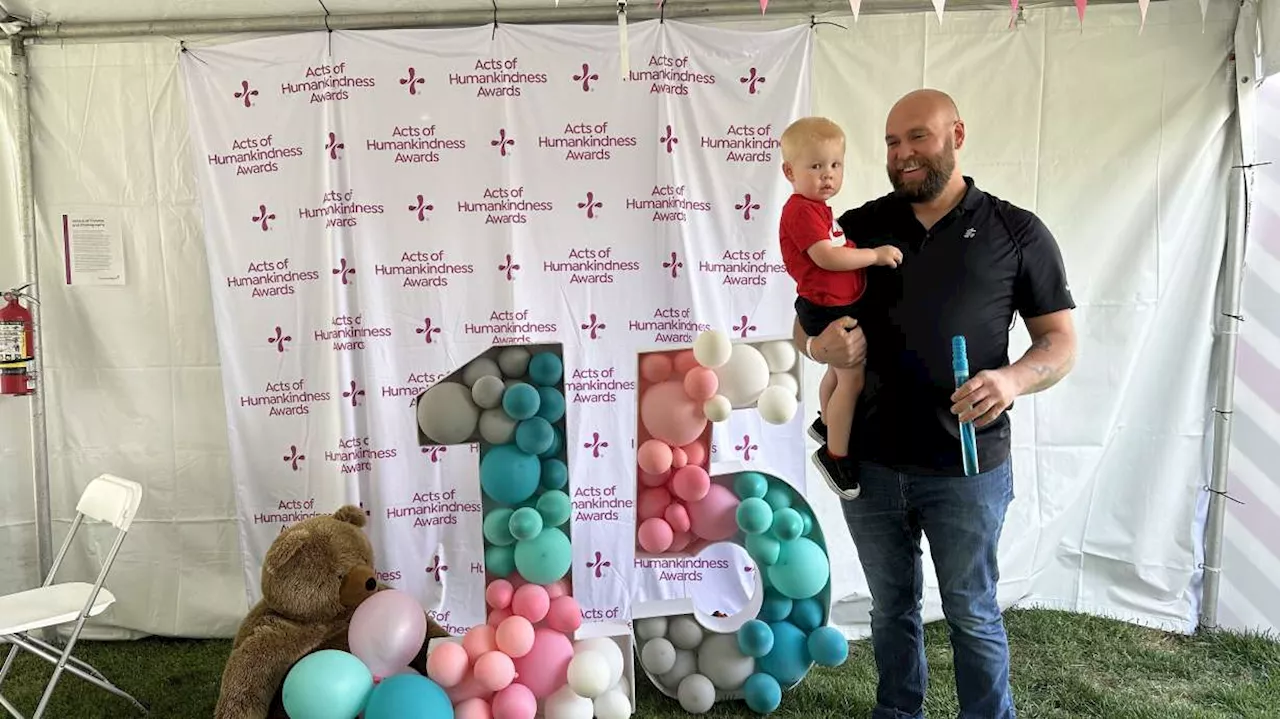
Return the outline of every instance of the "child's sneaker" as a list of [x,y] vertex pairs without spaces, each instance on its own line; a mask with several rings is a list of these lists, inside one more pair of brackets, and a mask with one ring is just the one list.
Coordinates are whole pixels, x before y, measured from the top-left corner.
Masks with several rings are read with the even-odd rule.
[[821,416],[821,412],[809,427],[807,431],[808,436],[816,442],[820,444],[825,444],[827,440],[827,427]]
[[812,455],[811,459],[830,488],[843,499],[850,500],[856,499],[860,494],[860,487],[857,481],[857,469],[853,462],[847,460],[838,460],[831,456],[825,444]]

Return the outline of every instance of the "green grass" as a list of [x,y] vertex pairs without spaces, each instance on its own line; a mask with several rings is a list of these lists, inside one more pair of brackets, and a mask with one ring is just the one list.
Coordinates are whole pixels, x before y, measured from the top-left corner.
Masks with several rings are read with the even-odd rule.
[[[1190,636],[1171,635],[1099,618],[1042,610],[1017,610],[1005,614],[1011,645],[1015,697],[1020,716],[1049,718],[1164,719],[1263,717],[1280,715],[1280,644],[1263,637],[1221,633]],[[75,652],[150,707],[152,717],[168,719],[211,717],[229,642],[153,639],[134,642],[82,643]],[[848,663],[837,669],[815,668],[799,686],[787,693],[776,716],[827,719],[868,717],[874,702],[875,670],[868,642],[854,643]],[[70,675],[63,674],[46,717],[126,719],[137,715],[129,704]],[[936,622],[926,629],[931,678],[925,711],[933,718],[956,715],[951,656],[945,625]],[[3,694],[29,715],[52,669],[39,659],[24,655],[3,685]],[[690,716],[640,678],[637,718],[660,719]],[[748,717],[753,714],[739,701],[717,705],[707,717]]]

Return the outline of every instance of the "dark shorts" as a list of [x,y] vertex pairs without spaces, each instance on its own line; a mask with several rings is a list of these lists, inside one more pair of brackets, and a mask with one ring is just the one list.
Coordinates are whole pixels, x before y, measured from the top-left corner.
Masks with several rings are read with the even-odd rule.
[[798,321],[806,335],[812,337],[820,334],[834,321],[846,316],[856,320],[860,318],[858,312],[861,304],[855,303],[850,305],[831,307],[819,305],[803,297],[797,297],[795,304],[795,309]]

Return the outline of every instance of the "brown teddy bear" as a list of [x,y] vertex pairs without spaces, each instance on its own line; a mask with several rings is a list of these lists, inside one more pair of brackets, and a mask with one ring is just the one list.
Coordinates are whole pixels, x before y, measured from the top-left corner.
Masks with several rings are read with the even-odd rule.
[[[372,546],[362,530],[366,522],[364,510],[347,504],[331,515],[319,515],[286,528],[274,541],[265,556],[261,579],[263,597],[241,623],[222,677],[221,689],[214,715],[216,719],[245,719],[288,718],[280,698],[283,681],[294,664],[312,652],[325,649],[349,650],[347,640],[349,623],[357,607],[372,594],[389,588],[376,581]],[[428,642],[433,638],[449,636],[428,616],[426,641],[410,666],[424,674]]]

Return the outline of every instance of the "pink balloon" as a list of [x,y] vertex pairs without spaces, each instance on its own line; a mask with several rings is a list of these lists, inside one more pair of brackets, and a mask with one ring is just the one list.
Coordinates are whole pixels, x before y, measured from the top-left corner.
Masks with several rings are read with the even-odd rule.
[[546,620],[546,625],[553,630],[567,634],[576,631],[582,624],[582,612],[575,598],[566,594],[552,600]]
[[470,628],[463,637],[463,646],[471,660],[474,661],[484,654],[497,648],[495,628],[484,623]]
[[664,514],[664,518],[675,534],[690,532],[691,522],[689,515],[685,506],[677,502],[674,502],[668,506]]
[[535,640],[532,650],[514,661],[520,684],[528,687],[537,699],[545,698],[567,683],[567,668],[573,656],[573,646],[571,641],[565,634],[546,627],[540,627],[535,630]]
[[673,455],[671,446],[663,441],[655,439],[649,439],[641,444],[637,452],[637,460],[640,467],[644,472],[652,474],[661,474],[667,472],[672,466]]
[[704,497],[699,501],[688,504],[687,508],[690,516],[692,532],[699,537],[712,541],[722,541],[731,537],[738,531],[736,516],[739,500],[730,489],[722,485],[713,483]]
[[406,593],[392,589],[377,592],[363,601],[353,614],[348,628],[348,640],[351,653],[363,661],[375,677],[384,677],[393,675],[409,663],[420,650],[426,637],[427,621],[425,611],[418,601]]
[[476,661],[473,671],[475,677],[482,687],[491,691],[499,691],[510,685],[515,677],[515,668],[511,657],[501,651],[494,650],[483,655]]
[[536,584],[526,584],[516,591],[510,607],[514,613],[527,619],[534,624],[540,621],[546,616],[549,609],[550,597],[546,588]]
[[651,353],[643,356],[640,362],[640,374],[647,383],[656,383],[664,381],[669,378],[673,370],[673,363],[670,353]]
[[479,698],[472,698],[457,704],[454,708],[454,719],[493,719],[492,711],[487,701]]
[[671,545],[668,549],[668,552],[680,552],[685,550],[690,545],[694,538],[689,532],[675,532]]
[[706,428],[708,421],[702,411],[702,402],[695,401],[686,394],[682,383],[673,379],[650,387],[642,396],[640,411],[641,422],[650,435],[671,445],[681,446],[696,440]]
[[446,689],[457,685],[462,682],[466,675],[470,664],[470,658],[462,645],[456,642],[444,642],[433,648],[427,656],[427,676],[442,687]]
[[705,445],[701,442],[696,441],[680,448],[684,452],[687,457],[687,464],[700,466],[704,464],[707,458],[707,450]]
[[522,657],[532,649],[534,640],[534,628],[531,622],[523,616],[514,615],[504,620],[498,627],[496,633],[496,643],[498,649],[513,658]]
[[546,590],[548,594],[549,599],[554,600],[559,597],[563,596],[569,592],[568,583],[566,579],[560,579],[546,586]]
[[490,611],[487,621],[487,625],[495,629],[506,619],[514,614],[509,607],[503,609],[494,609]]
[[682,449],[677,447],[672,449],[672,461],[671,466],[676,469],[682,468],[688,464],[688,458],[686,453]]
[[493,699],[492,708],[494,719],[534,719],[537,711],[537,699],[532,691],[521,683],[513,683],[496,694]]
[[659,553],[667,550],[670,546],[673,536],[672,526],[664,519],[660,518],[651,518],[645,520],[640,526],[638,532],[639,543],[646,552]]
[[674,369],[675,373],[681,377],[694,368],[702,366],[698,362],[692,350],[686,350],[678,353],[673,360]]
[[496,579],[487,586],[485,591],[486,601],[491,608],[498,609],[503,609],[508,607],[512,599],[514,588],[509,580],[503,579]]
[[641,484],[647,487],[659,487],[665,485],[668,481],[670,477],[670,471],[659,474],[653,474],[641,472],[639,479]]
[[674,473],[671,482],[672,491],[677,497],[690,503],[697,502],[707,496],[711,483],[707,471],[698,465],[687,465]]
[[718,389],[718,378],[713,370],[699,366],[689,370],[683,379],[683,387],[690,398],[700,402],[705,402],[715,395]]
[[479,698],[487,701],[494,693],[485,688],[481,682],[476,678],[474,672],[469,671],[460,684],[445,689],[451,703],[456,705],[474,698]]
[[642,521],[652,518],[661,517],[666,508],[672,500],[671,494],[663,487],[641,489],[637,503],[637,518]]

